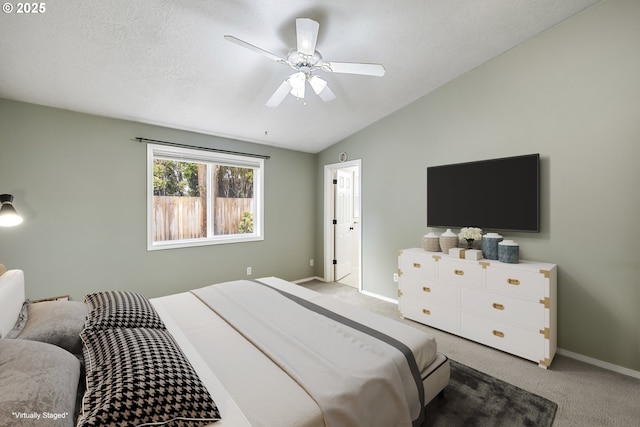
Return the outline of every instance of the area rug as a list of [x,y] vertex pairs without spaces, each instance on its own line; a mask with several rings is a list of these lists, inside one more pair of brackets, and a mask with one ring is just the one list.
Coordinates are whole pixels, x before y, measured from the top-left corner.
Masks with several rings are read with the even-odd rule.
[[507,426],[512,427],[523,426],[547,427],[552,425],[557,409],[557,404],[544,398],[454,361],[450,359],[451,371],[451,377],[449,385],[445,388],[444,396],[434,398],[426,408],[426,419],[421,427],[486,426]]

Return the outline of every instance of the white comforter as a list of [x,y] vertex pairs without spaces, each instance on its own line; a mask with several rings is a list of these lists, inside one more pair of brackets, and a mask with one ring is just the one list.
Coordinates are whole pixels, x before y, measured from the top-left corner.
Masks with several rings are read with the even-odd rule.
[[[319,406],[328,426],[396,427],[411,427],[413,419],[420,417],[423,398],[421,390],[423,386],[418,370],[415,378],[410,368],[416,365],[409,350],[409,361],[400,350],[367,333],[367,329],[305,300],[283,294],[267,285],[252,281],[242,280],[207,287],[191,291],[268,356],[306,390]],[[356,330],[354,326],[365,330]]]
[[[209,388],[212,395],[221,408],[223,421],[216,426],[246,426],[319,427],[325,425],[323,414],[318,405],[301,386],[219,316],[191,293],[183,293],[151,300],[155,307]],[[422,332],[402,324],[346,304],[331,297],[319,294],[304,288],[276,278],[259,279],[272,286],[289,292],[381,331],[402,341],[412,349],[421,373],[436,358],[436,341]],[[367,406],[365,412],[372,408]]]

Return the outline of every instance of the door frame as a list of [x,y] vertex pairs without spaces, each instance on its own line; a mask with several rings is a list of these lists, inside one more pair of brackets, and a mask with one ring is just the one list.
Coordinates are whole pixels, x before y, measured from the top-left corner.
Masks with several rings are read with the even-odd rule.
[[361,185],[362,179],[362,159],[358,159],[339,163],[324,165],[324,215],[323,219],[324,227],[324,280],[327,282],[335,281],[334,268],[332,261],[334,257],[334,233],[332,221],[334,216],[333,179],[333,172],[340,169],[355,167],[358,169],[359,175],[357,182],[357,189],[355,186],[353,190],[358,192],[357,208],[359,213],[360,222],[357,228],[358,236],[358,290],[362,292],[362,219],[363,215],[361,198],[362,199]]

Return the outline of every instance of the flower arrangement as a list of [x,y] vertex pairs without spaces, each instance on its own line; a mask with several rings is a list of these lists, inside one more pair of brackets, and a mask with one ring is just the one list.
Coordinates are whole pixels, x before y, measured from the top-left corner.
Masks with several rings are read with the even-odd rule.
[[467,242],[469,248],[471,248],[473,244],[474,240],[480,240],[482,237],[482,229],[475,227],[463,227],[458,235],[459,239],[465,239]]

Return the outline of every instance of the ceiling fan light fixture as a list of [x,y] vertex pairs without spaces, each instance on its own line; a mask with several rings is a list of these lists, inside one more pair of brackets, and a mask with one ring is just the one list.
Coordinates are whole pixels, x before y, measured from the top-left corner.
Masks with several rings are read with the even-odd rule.
[[327,82],[323,79],[318,76],[314,75],[309,80],[309,82],[315,93],[318,95],[327,87]]
[[300,99],[303,99],[305,94],[305,86],[306,76],[302,71],[297,73],[293,74],[289,77],[289,84],[291,85],[291,89],[290,93],[294,96]]
[[299,89],[296,88],[292,88],[292,90],[290,92],[293,96],[299,99],[304,99],[304,96],[305,92],[304,87]]

